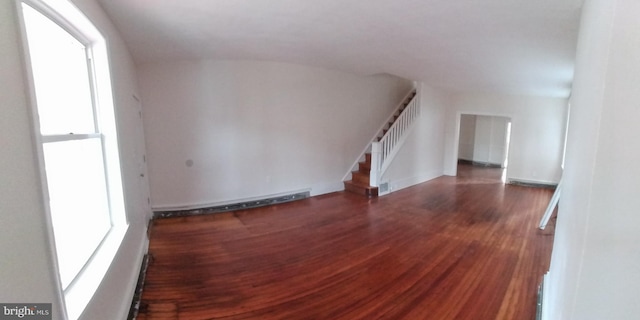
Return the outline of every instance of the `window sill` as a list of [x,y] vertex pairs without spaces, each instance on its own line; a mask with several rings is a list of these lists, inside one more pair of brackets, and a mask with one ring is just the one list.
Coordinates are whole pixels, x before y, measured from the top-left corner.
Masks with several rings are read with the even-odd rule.
[[78,275],[74,282],[65,290],[65,301],[68,319],[78,319],[94,295],[112,263],[128,229],[128,225],[113,226],[94,255],[89,261],[85,267]]

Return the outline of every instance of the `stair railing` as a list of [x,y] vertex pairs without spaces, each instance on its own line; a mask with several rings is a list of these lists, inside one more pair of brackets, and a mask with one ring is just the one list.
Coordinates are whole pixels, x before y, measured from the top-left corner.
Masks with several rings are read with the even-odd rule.
[[371,149],[371,159],[370,186],[379,187],[381,177],[388,168],[392,160],[395,156],[406,139],[407,133],[415,121],[420,115],[419,90],[417,90],[415,95],[391,126],[379,141],[372,142]]

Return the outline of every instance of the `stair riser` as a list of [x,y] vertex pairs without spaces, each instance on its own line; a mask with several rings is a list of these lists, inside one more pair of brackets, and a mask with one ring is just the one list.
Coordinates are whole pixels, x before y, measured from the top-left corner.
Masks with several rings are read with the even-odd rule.
[[352,172],[352,180],[359,182],[359,183],[368,184],[370,183],[370,178],[368,174],[364,174],[360,172]]
[[369,197],[377,197],[378,195],[378,189],[376,188],[369,188],[369,189],[355,185],[346,183],[345,181],[345,189],[346,191]]
[[370,172],[371,168],[370,164],[364,162],[360,162],[358,165],[358,171],[364,173],[365,173],[368,175]]

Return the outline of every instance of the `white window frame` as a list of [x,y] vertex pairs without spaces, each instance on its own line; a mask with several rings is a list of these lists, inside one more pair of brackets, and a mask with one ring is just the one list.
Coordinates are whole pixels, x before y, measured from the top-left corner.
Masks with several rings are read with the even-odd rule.
[[[85,15],[68,0],[15,0],[20,24],[24,49],[25,65],[28,82],[35,145],[41,179],[43,200],[48,228],[48,238],[50,245],[54,276],[57,280],[57,285],[62,316],[66,319],[78,319],[96,292],[115,256],[128,228],[128,223],[125,209],[114,107],[109,66],[109,61],[106,40]],[[64,291],[60,279],[51,214],[48,198],[48,190],[44,158],[43,143],[75,140],[99,136],[103,142],[105,166],[111,221],[111,228],[92,256],[70,285]],[[37,10],[82,42],[91,52],[92,93],[94,112],[99,133],[89,134],[41,136],[34,81],[32,74],[25,24],[22,8],[23,3]]]

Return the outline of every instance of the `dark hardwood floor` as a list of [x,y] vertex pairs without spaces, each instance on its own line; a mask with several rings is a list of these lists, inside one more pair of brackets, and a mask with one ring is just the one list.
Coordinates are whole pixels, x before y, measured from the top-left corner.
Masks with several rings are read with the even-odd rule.
[[201,216],[154,220],[149,249],[154,258],[148,269],[138,319],[475,319],[533,320],[535,316],[537,287],[548,267],[554,231],[554,219],[544,232],[536,228],[552,195],[552,190],[501,184],[499,180],[502,170],[460,165],[458,177],[443,177],[375,199],[342,192],[264,208]]

